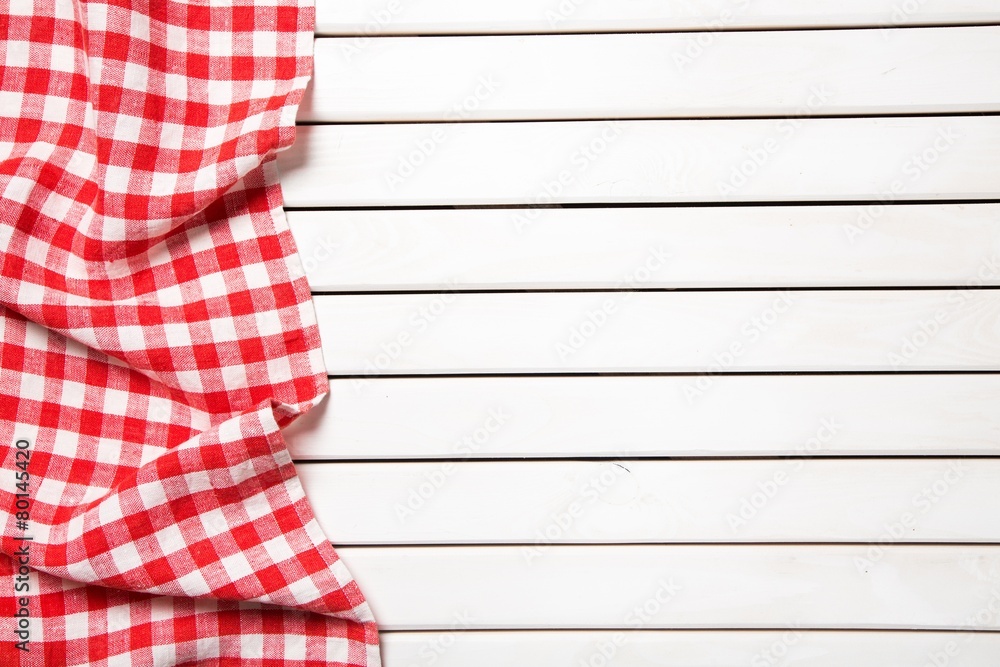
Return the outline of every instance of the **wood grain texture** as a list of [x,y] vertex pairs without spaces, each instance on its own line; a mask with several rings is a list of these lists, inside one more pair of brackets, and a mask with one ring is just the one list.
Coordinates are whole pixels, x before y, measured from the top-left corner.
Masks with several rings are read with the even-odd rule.
[[[888,665],[925,666],[933,659],[946,660],[948,664],[970,667],[991,665],[1000,651],[1000,635],[991,633],[810,631],[792,627],[771,631],[512,631],[504,632],[450,631],[426,633],[388,632],[381,635],[383,666],[388,667],[408,667],[428,662],[432,657],[435,667],[510,667],[574,667],[603,664],[606,659],[616,667],[762,667],[773,665],[786,665],[816,667],[884,667]],[[464,619],[455,619],[456,629],[460,629]]]
[[991,266],[990,259],[1000,256],[1000,204],[934,204],[886,206],[676,207],[593,209],[534,208],[527,223],[519,226],[512,217],[524,212],[499,209],[289,211],[288,216],[312,289],[320,291],[438,290],[445,289],[535,289],[757,287],[923,286],[930,285],[1000,284],[1000,261]]
[[[654,377],[510,377],[363,379],[332,380],[330,398],[287,429],[288,444],[296,460],[384,459],[388,458],[472,460],[495,457],[699,457],[738,456],[995,455],[1000,453],[1000,375],[934,375],[873,375]],[[825,419],[839,422],[836,435],[820,440]]]
[[1000,110],[1000,26],[890,30],[852,30],[707,33],[436,37],[399,37],[374,40],[362,56],[355,55],[351,38],[320,39],[316,42],[314,82],[300,115],[303,120],[339,122],[684,117],[725,117],[812,114],[834,115],[990,111]]
[[1000,370],[1000,292],[993,290],[944,290],[543,293],[492,293],[332,295],[315,297],[325,360],[331,374],[374,375],[409,373],[617,372],[840,371],[939,370]]
[[[835,26],[883,26],[995,22],[1000,20],[1000,8],[991,0],[924,0],[918,3],[902,3],[897,0],[813,0],[807,3],[790,0],[694,0],[681,3],[667,0],[571,0],[564,2],[549,0],[423,0],[419,3],[402,0],[352,0],[348,1],[318,0],[316,10],[317,32],[321,34],[344,34],[353,35],[542,32],[569,32],[712,29]],[[356,45],[363,50],[367,42],[359,41]]]
[[987,199],[1000,197],[1000,116],[975,117],[833,118],[607,121],[411,124],[371,124],[300,127],[295,146],[278,154],[286,203],[290,207],[437,205],[755,201],[875,200],[892,202],[909,199]]
[[449,629],[458,618],[468,619],[467,629],[582,628],[629,628],[638,621],[644,629],[695,628],[963,629],[997,630],[1000,626],[1000,546],[726,545],[627,546],[551,546],[532,557],[531,546],[340,548],[338,552],[368,598],[383,630]]
[[[498,544],[726,542],[1000,542],[1000,461],[975,459],[786,459],[749,461],[617,461],[316,463],[299,465],[300,477],[325,533],[341,544]],[[823,439],[834,439],[841,425],[830,419]]]
[[[1000,111],[1000,27],[899,27],[1000,22],[995,0],[707,0],[469,1],[323,0],[317,8],[318,33],[343,36],[317,41],[316,76],[300,118],[323,125],[300,127],[295,147],[278,155],[287,206],[328,208],[289,215],[314,290],[317,310],[333,396],[287,432],[315,516],[373,606],[388,667],[622,665],[747,666],[992,665],[1000,647],[1000,501],[996,496],[1000,459],[920,458],[924,454],[997,456],[1000,438],[1000,374],[955,373],[1000,369],[1000,291],[974,287],[999,285],[1000,116],[955,115]],[[524,376],[435,377],[472,373]]]

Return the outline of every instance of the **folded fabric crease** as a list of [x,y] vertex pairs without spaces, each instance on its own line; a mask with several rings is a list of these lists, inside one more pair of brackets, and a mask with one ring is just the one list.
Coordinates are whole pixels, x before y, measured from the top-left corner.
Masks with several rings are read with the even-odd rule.
[[318,525],[298,478],[281,429],[324,398],[328,387],[311,297],[282,208],[275,154],[293,143],[296,110],[311,75],[314,10],[310,0],[208,2],[96,0],[10,0],[0,11],[0,432],[0,508],[4,512],[0,551],[0,665],[379,665],[378,634],[365,598]]

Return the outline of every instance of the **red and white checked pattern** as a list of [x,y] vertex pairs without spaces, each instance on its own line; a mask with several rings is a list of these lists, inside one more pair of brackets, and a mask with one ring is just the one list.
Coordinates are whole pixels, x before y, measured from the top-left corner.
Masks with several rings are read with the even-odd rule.
[[[379,665],[377,629],[363,596],[313,517],[279,429],[324,397],[327,385],[311,298],[284,215],[274,155],[293,141],[296,109],[311,72],[314,11],[309,0],[5,0],[0,6],[0,448],[0,519],[0,665],[231,665],[235,666]],[[30,443],[30,518],[26,531],[16,521],[17,439]],[[19,597],[29,598],[29,652],[15,648]],[[20,563],[13,558],[29,534],[30,593],[15,593]]]

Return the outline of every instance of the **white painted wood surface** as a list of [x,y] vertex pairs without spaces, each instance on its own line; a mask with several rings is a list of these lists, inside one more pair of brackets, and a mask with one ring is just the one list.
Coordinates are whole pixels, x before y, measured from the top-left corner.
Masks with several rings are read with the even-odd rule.
[[[1000,461],[993,459],[796,459],[703,461],[602,461],[359,463],[314,463],[298,467],[304,486],[324,530],[342,545],[354,544],[525,543],[545,545],[557,543],[879,542],[1000,542]],[[835,439],[841,424],[828,418],[816,443]]]
[[[923,0],[919,2],[902,2],[898,0],[714,0],[585,0],[420,0],[352,0],[348,1],[318,0],[316,4],[318,34],[346,34],[359,38],[395,34],[510,33],[520,32],[541,33],[611,31],[770,28],[833,26],[864,26],[885,27],[905,25],[990,23],[1000,21],[1000,9],[994,0]],[[358,41],[356,46],[363,48],[368,42]]]
[[305,126],[299,129],[300,142],[279,156],[287,205],[294,207],[587,203],[862,200],[897,201],[911,199],[987,199],[1000,197],[1000,116],[968,117],[937,117],[525,122],[515,123],[379,124]]
[[315,301],[328,371],[336,375],[378,375],[411,373],[666,372],[698,373],[799,371],[1000,370],[1000,291],[961,288],[942,290],[650,292],[572,292],[400,294],[316,296]]
[[[793,626],[771,631],[600,631],[535,631],[481,632],[477,631],[391,632],[382,634],[383,656],[387,665],[416,665],[432,661],[438,667],[510,667],[577,667],[609,660],[617,667],[737,667],[776,665],[819,667],[884,667],[888,665],[933,665],[933,658],[951,665],[991,665],[1000,651],[1000,634],[978,632],[953,633],[935,632],[904,633],[894,632],[807,631]],[[454,623],[459,629],[464,619],[460,618]]]
[[999,607],[1000,546],[905,545],[645,545],[555,546],[343,547],[338,552],[371,600],[372,610],[382,627],[392,630],[449,629],[460,618],[468,618],[468,629],[519,629],[544,627],[624,629],[634,625],[632,618],[650,602],[640,625],[649,629],[731,628],[926,629],[1000,629]]
[[817,115],[989,111],[1000,111],[1000,26],[887,30],[862,30],[731,32],[714,35],[710,46],[702,48],[703,33],[385,38],[372,43],[361,57],[353,54],[350,37],[316,41],[316,82],[301,114],[304,119],[336,122],[623,118],[706,116]]
[[[1000,376],[992,374],[928,375],[906,373],[881,375],[829,375],[568,377],[360,378],[332,380],[330,399],[287,430],[289,445],[297,460],[432,459],[472,460],[502,457],[677,457],[998,455],[1000,443]],[[836,421],[836,435],[822,439],[824,422]]]
[[700,288],[705,287],[796,287],[1000,285],[1000,204],[934,204],[930,205],[897,205],[647,208],[532,209],[522,222],[524,212],[503,209],[357,210],[292,211],[287,214],[302,255],[310,285],[317,291],[350,291],[480,289]]
[[317,45],[315,74],[295,146],[279,156],[290,220],[315,297],[333,395],[286,434],[316,516],[365,592],[381,627],[385,667],[545,666],[995,666],[1000,649],[1000,296],[1000,4],[995,0],[628,0],[420,0],[319,0]]

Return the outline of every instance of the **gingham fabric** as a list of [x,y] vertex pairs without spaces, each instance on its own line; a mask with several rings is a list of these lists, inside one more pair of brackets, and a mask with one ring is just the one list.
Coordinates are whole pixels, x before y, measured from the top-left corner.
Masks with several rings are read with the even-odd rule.
[[313,9],[307,0],[110,0],[4,0],[0,5],[0,268],[0,506],[4,512],[0,554],[0,665],[239,665],[267,667],[379,664],[377,630],[363,596],[316,522],[279,430],[320,400],[328,389],[310,295],[283,212],[274,154],[293,142],[296,108],[311,73]]

